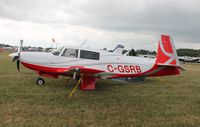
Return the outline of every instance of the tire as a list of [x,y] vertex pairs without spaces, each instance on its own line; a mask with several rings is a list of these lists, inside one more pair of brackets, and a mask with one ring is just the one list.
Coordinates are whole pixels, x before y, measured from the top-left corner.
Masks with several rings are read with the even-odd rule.
[[45,83],[44,79],[43,78],[39,78],[36,80],[36,84],[39,85],[44,85]]
[[75,80],[76,78],[77,82],[81,77],[80,76],[76,76]]

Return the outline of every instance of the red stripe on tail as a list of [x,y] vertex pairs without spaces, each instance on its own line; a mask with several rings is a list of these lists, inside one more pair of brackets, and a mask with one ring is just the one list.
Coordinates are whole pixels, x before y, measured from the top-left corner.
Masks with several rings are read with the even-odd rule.
[[178,59],[177,57],[176,50],[172,41],[171,42],[170,36],[166,35],[162,35],[161,38],[161,39],[158,44],[158,50],[156,62],[159,66],[159,64],[166,65],[179,65]]
[[160,76],[171,75],[175,75],[180,73],[180,69],[182,69],[182,67],[180,66],[176,51],[175,47],[171,39],[170,40],[170,36],[166,35],[163,35],[162,34],[161,39],[158,44],[158,49],[156,61],[156,66],[157,64],[159,69],[161,69],[157,72],[152,74],[152,76]]

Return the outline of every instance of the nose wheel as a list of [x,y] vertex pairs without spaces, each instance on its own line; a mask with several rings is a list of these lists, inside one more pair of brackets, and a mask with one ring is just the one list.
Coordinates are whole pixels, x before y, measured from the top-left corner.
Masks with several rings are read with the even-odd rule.
[[36,80],[36,84],[39,85],[44,85],[45,84],[45,80],[43,78],[39,78]]

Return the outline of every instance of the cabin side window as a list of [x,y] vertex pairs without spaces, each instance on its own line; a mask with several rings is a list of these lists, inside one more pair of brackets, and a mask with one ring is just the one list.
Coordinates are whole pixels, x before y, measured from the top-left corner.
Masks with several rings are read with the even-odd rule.
[[78,56],[78,49],[68,49],[70,48],[66,49],[63,51],[62,56],[74,58],[77,58]]
[[80,58],[86,59],[99,60],[100,56],[101,55],[97,52],[88,51],[84,50],[81,50],[80,53]]

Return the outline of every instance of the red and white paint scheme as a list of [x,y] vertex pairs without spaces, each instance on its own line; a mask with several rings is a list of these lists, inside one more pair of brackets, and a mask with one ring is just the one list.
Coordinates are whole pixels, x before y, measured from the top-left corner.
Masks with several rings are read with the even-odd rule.
[[[81,84],[80,88],[83,90],[91,90],[95,89],[95,84],[96,80],[100,78],[104,79],[109,78],[134,77],[145,76],[158,76],[175,75],[180,74],[180,69],[182,68],[179,63],[177,56],[176,50],[172,41],[168,35],[162,35],[158,43],[158,48],[157,57],[154,59],[138,57],[128,56],[117,53],[115,51],[122,49],[124,46],[118,45],[113,53],[102,50],[94,50],[86,48],[80,47],[63,47],[57,50],[50,53],[38,52],[20,52],[20,47],[17,53],[10,54],[11,57],[13,57],[13,61],[17,60],[18,67],[19,69],[19,63],[21,63],[26,67],[30,69],[35,71],[39,76],[54,78],[58,78],[60,75],[65,76],[70,76],[76,78],[81,78]],[[38,81],[37,83],[40,84],[44,83],[43,79]]]

